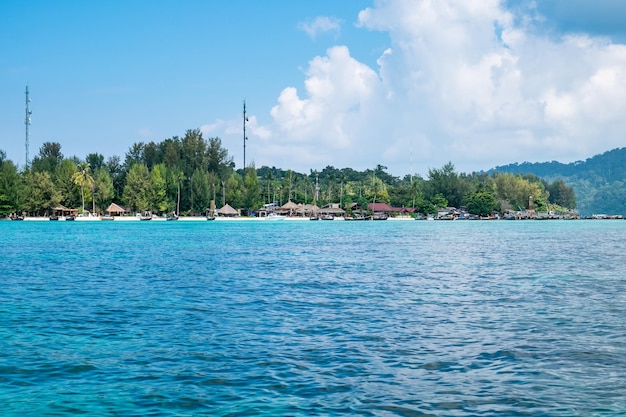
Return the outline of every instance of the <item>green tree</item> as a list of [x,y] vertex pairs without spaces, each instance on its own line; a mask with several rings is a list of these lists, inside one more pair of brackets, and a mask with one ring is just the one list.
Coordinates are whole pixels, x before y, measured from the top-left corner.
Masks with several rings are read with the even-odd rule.
[[56,189],[52,180],[50,173],[46,171],[42,172],[36,172],[30,171],[26,173],[25,182],[22,199],[24,206],[27,211],[36,215],[41,215],[45,213],[49,213],[51,209],[59,204],[61,200],[60,192]]
[[94,172],[98,171],[101,167],[105,166],[105,159],[103,155],[98,153],[91,153],[86,156],[85,161],[86,162],[90,165],[92,172]]
[[79,204],[81,196],[76,187],[74,176],[77,171],[77,166],[71,159],[65,159],[56,167],[55,186],[61,194],[61,203],[68,207],[75,207]]
[[146,165],[142,163],[135,163],[130,169],[126,177],[126,182],[123,193],[124,200],[130,209],[143,212],[148,210],[150,201],[151,177]]
[[182,154],[182,167],[186,177],[190,178],[196,170],[205,170],[207,166],[206,159],[207,145],[202,136],[200,129],[194,129],[187,131],[181,142]]
[[547,194],[541,182],[532,182],[520,175],[505,173],[497,173],[494,178],[494,186],[496,198],[508,203],[514,209],[524,208],[529,210],[531,197],[534,204],[533,209],[538,210],[545,209],[545,204],[547,201]]
[[248,211],[257,209],[261,207],[263,203],[261,196],[261,189],[254,165],[250,164],[245,171],[246,173],[244,181],[243,207]]
[[226,203],[230,205],[235,208],[239,208],[243,206],[243,196],[242,198],[243,181],[240,175],[236,172],[232,172],[225,185],[225,197]]
[[[420,194],[415,199],[415,208],[418,213],[427,214],[436,214],[438,209],[437,206],[430,201],[424,198],[424,196]],[[438,204],[445,204],[441,207],[447,207],[447,200],[441,196],[442,201],[437,201]]]
[[103,166],[95,171],[94,180],[94,198],[96,203],[102,212],[111,202],[114,196],[114,188],[112,179],[107,169]]
[[31,167],[32,170],[38,172],[47,172],[54,176],[57,165],[60,164],[63,159],[63,155],[61,152],[61,145],[56,142],[45,142],[41,147],[37,156],[32,160]]
[[176,192],[175,197],[175,201],[176,201],[175,205],[176,215],[180,215],[181,191],[182,184],[185,178],[183,171],[174,169],[167,171],[171,173],[170,178],[171,178],[170,183],[175,185]]
[[113,183],[114,190],[114,194],[113,199],[119,201],[122,197],[123,189],[125,182],[126,176],[126,172],[121,164],[121,160],[119,156],[111,156],[107,161],[105,166],[108,173]]
[[448,207],[449,203],[447,199],[441,194],[436,194],[431,200],[432,205],[436,208],[443,208]]
[[[75,172],[72,178],[75,184],[79,186],[81,190],[82,204],[82,212],[86,211],[85,210],[85,186],[91,187],[93,184],[93,178],[91,175],[91,170],[89,164],[86,162],[82,162],[77,168],[77,172]],[[92,200],[95,212],[95,203],[92,198]]]
[[454,207],[459,207],[462,205],[464,196],[471,192],[470,187],[468,182],[462,180],[455,171],[454,166],[450,161],[440,169],[429,169],[428,174],[428,181],[427,194],[431,199],[438,194],[440,194],[449,202],[447,203]]
[[205,170],[200,169],[196,169],[192,175],[191,180],[191,211],[198,214],[204,214],[209,206],[212,193],[208,183],[208,176]]
[[468,196],[466,205],[469,213],[481,216],[486,216],[490,214],[496,207],[496,203],[495,198],[493,194],[489,192],[478,192]]
[[207,170],[210,173],[215,173],[220,178],[225,178],[233,160],[228,154],[228,150],[222,147],[221,139],[217,137],[209,138],[208,145],[206,150]]
[[135,142],[129,149],[125,156],[124,167],[127,172],[131,169],[133,165],[140,163],[144,163],[144,152],[145,144],[142,142]]
[[214,208],[218,207],[217,197],[221,187],[221,182],[218,176],[215,173],[211,172],[207,176],[207,183],[210,187],[209,208],[210,206],[210,201],[214,201],[215,206]]
[[169,170],[178,169],[182,166],[181,157],[182,153],[181,140],[176,136],[174,136],[159,143],[159,147],[160,159],[166,166]]
[[161,162],[161,157],[158,145],[152,141],[144,145],[143,152],[143,161],[150,171],[157,164]]
[[20,200],[20,193],[22,186],[21,179],[17,171],[17,168],[12,161],[4,159],[4,154],[2,160],[0,163],[0,216],[5,216],[11,213],[18,212],[20,208],[19,202]]
[[546,187],[546,191],[549,193],[549,197],[548,201],[554,204],[571,209],[576,208],[576,196],[573,188],[569,187],[565,184],[563,180],[559,179],[554,181]]
[[167,196],[167,171],[165,165],[161,163],[153,166],[151,173],[151,198],[150,205],[153,211],[160,213],[167,212],[169,207]]
[[389,194],[387,190],[387,185],[380,179],[373,174],[371,180],[370,178],[369,188],[366,188],[366,197],[370,202],[383,203],[390,203],[390,198]]

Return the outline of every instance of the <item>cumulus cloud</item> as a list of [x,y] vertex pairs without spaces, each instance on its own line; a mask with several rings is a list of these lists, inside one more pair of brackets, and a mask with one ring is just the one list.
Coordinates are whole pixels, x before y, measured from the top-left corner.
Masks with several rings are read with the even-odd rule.
[[454,1],[450,0],[380,0],[358,14],[358,27],[389,33],[390,46],[378,60],[376,68],[371,68],[352,57],[347,45],[328,48],[326,55],[312,58],[305,73],[304,92],[288,86],[281,92],[271,112],[273,119],[273,143],[294,159],[302,162],[361,168],[381,163],[398,175],[409,173],[409,163],[415,164],[417,172],[452,161],[462,171],[487,169],[499,164],[518,161],[569,160],[582,159],[615,147],[625,145],[626,113],[626,46],[584,34],[547,36],[536,30],[540,16],[507,10],[499,0]]
[[342,21],[334,17],[320,16],[310,21],[301,22],[298,24],[298,28],[308,34],[308,36],[314,39],[320,34],[330,32],[339,32],[341,27]]

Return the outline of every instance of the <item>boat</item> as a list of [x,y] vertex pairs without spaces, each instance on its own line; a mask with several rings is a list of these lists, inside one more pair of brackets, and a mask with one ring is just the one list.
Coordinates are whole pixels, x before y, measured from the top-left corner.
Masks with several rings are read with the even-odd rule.
[[15,214],[13,214],[9,217],[11,221],[12,220],[17,221],[22,221],[24,220],[24,216]]
[[264,218],[267,220],[277,221],[278,220],[283,220],[287,217],[286,216],[275,214],[277,213],[270,213]]
[[75,220],[75,216],[69,215],[70,216],[65,216],[65,221],[73,221]]
[[59,220],[59,216],[53,215],[54,216],[50,216],[49,219],[51,221],[57,221]]
[[166,217],[166,221],[174,221],[178,220],[178,215],[177,215],[174,213],[170,214],[172,215],[167,215]]
[[362,221],[367,220],[367,217],[366,217],[362,215],[354,215],[352,216],[346,216],[345,219],[347,221]]

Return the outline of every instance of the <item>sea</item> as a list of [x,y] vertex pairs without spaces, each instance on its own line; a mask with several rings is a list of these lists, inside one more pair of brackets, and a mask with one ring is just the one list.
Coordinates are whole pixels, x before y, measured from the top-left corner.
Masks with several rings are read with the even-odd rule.
[[0,416],[626,416],[626,220],[555,221],[347,221],[63,222],[0,222]]

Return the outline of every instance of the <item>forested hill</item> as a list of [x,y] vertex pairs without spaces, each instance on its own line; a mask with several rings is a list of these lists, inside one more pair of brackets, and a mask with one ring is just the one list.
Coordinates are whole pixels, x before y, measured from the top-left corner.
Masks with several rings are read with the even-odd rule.
[[552,181],[556,179],[562,179],[567,185],[572,187],[576,193],[578,210],[582,216],[588,216],[592,214],[619,214],[626,215],[626,148],[618,148],[606,152],[581,161],[565,164],[554,161],[541,163],[518,163],[495,167],[488,173],[503,172],[525,174],[533,174],[547,181]]

